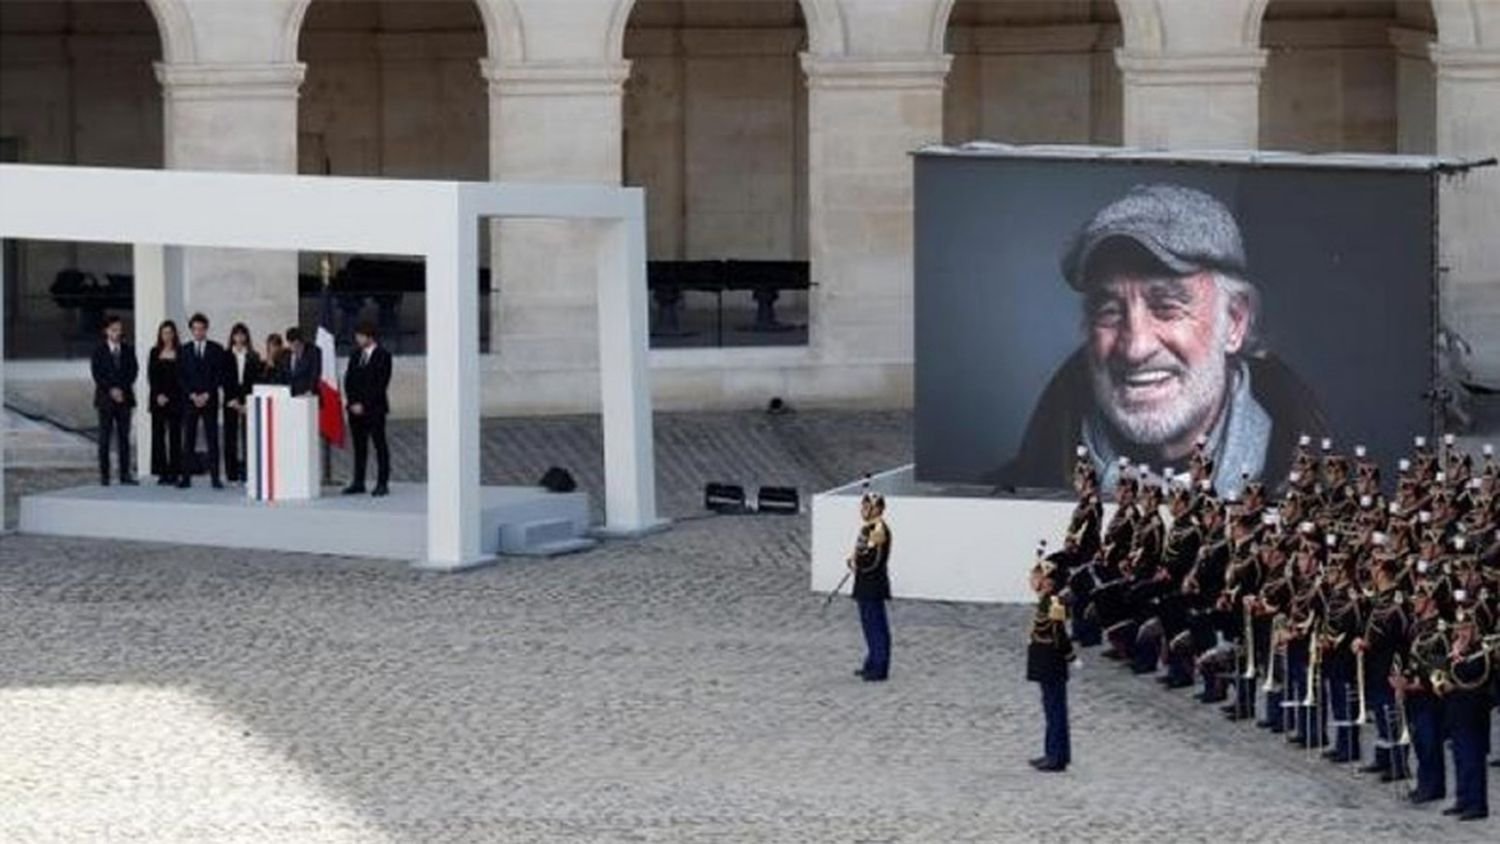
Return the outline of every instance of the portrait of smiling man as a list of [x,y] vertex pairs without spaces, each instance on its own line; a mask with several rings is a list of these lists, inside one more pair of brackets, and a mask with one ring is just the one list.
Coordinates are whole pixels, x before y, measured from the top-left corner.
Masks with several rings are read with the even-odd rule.
[[1003,488],[1067,486],[1078,445],[1084,446],[1106,489],[1114,484],[1121,456],[1159,472],[1170,467],[1183,472],[1194,446],[1202,440],[1214,464],[1214,483],[1220,494],[1236,494],[1247,477],[1279,484],[1288,468],[1300,434],[1321,437],[1327,426],[1313,391],[1258,341],[1259,291],[1250,280],[1240,228],[1224,203],[1199,190],[1169,184],[1140,185],[1096,212],[1074,236],[1060,264],[1064,280],[1081,294],[1083,343],[1051,378],[1030,418],[1018,454],[990,478]]

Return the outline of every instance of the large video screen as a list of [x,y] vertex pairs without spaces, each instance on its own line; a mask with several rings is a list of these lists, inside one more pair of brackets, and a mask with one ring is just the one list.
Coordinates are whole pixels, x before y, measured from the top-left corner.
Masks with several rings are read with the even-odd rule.
[[1424,170],[1338,168],[931,152],[916,159],[916,470],[919,481],[991,485],[1005,491],[1067,488],[1080,445],[1110,485],[1121,456],[1153,469],[1186,471],[1187,455],[1201,439],[1215,459],[1215,483],[1222,495],[1238,490],[1245,475],[1275,485],[1284,480],[1300,437],[1332,438],[1346,455],[1360,444],[1386,466],[1409,449],[1413,435],[1430,433],[1434,318],[1434,175]]

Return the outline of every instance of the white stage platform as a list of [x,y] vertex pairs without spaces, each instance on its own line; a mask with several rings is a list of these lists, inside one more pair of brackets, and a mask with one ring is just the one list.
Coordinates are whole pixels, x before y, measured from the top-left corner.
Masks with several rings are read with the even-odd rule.
[[[201,478],[190,491],[146,483],[136,487],[80,487],[22,497],[19,528],[22,533],[160,542],[405,560],[426,566],[427,536],[427,488],[421,484],[392,484],[389,497],[342,496],[337,488],[326,488],[322,498],[304,501],[259,502],[248,499],[243,488],[213,489]],[[501,553],[545,554],[579,550],[594,543],[581,537],[589,530],[589,501],[586,493],[550,493],[538,487],[480,487],[481,549],[488,560]]]
[[[1076,502],[1072,499],[1042,500],[957,494],[917,483],[910,464],[873,477],[869,487],[886,497],[886,519],[893,538],[889,567],[894,597],[953,601],[1029,603],[1034,600],[1028,577],[1039,539],[1046,539],[1050,548],[1059,548]],[[812,546],[811,589],[827,593],[841,579],[860,524],[858,509],[863,482],[856,482],[814,496],[812,510]]]

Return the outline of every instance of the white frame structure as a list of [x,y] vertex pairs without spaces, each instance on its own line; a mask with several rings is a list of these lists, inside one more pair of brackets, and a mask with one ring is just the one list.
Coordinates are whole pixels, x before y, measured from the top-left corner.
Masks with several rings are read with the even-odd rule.
[[[136,334],[148,339],[161,318],[184,318],[184,247],[408,254],[426,259],[427,558],[417,564],[444,570],[480,565],[479,448],[478,238],[481,222],[490,218],[546,218],[596,221],[601,400],[606,478],[604,533],[632,535],[663,525],[656,513],[651,404],[648,376],[644,196],[642,190],[604,185],[459,182],[0,164],[0,247],[8,239],[128,243],[134,246]],[[0,524],[3,520],[3,458],[0,454]],[[138,398],[146,389],[144,376],[137,385]],[[0,355],[0,395],[3,391],[3,359]]]

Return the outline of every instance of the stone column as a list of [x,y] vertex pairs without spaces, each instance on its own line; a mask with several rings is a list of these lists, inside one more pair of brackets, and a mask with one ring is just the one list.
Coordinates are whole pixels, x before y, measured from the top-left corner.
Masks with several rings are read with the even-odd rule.
[[[237,63],[215,64],[157,64],[156,71],[163,90],[165,166],[170,169],[205,170],[288,174],[297,172],[297,98],[305,67],[300,63],[270,64]],[[211,318],[213,337],[226,337],[231,323],[244,321],[257,339],[272,331],[280,332],[297,321],[297,253],[199,248],[186,250],[184,258],[186,281],[183,305],[187,313],[200,310]],[[223,202],[232,204],[237,199],[229,195]]]
[[[599,406],[596,273],[594,255],[597,233],[588,222],[508,220],[492,224],[492,352],[497,354],[502,375],[498,383],[502,394],[492,398],[490,406],[507,407],[506,389],[526,388],[528,409],[573,409]],[[491,179],[501,181],[620,183],[622,170],[622,86],[630,71],[628,62],[507,64],[487,60],[480,62],[489,86]]]
[[[1496,235],[1496,221],[1500,219],[1500,168],[1492,166],[1445,179],[1440,192],[1441,260],[1447,270],[1442,290],[1444,319],[1475,347],[1470,363],[1479,379],[1492,384],[1500,379],[1500,239]],[[1437,86],[1436,152],[1442,155],[1489,159],[1500,152],[1500,48],[1461,48],[1435,44],[1432,50]]]
[[809,168],[808,172],[810,256],[814,287],[810,305],[810,344],[822,362],[870,367],[874,383],[829,385],[829,394],[846,392],[881,401],[910,403],[913,353],[913,150],[943,139],[943,85],[952,57],[940,54],[849,58],[804,54],[802,61],[808,80]]
[[1156,149],[1254,149],[1259,143],[1259,86],[1267,55],[1263,49],[1242,49],[1204,54],[1143,53],[1123,47],[1115,53],[1124,83],[1124,145]]

